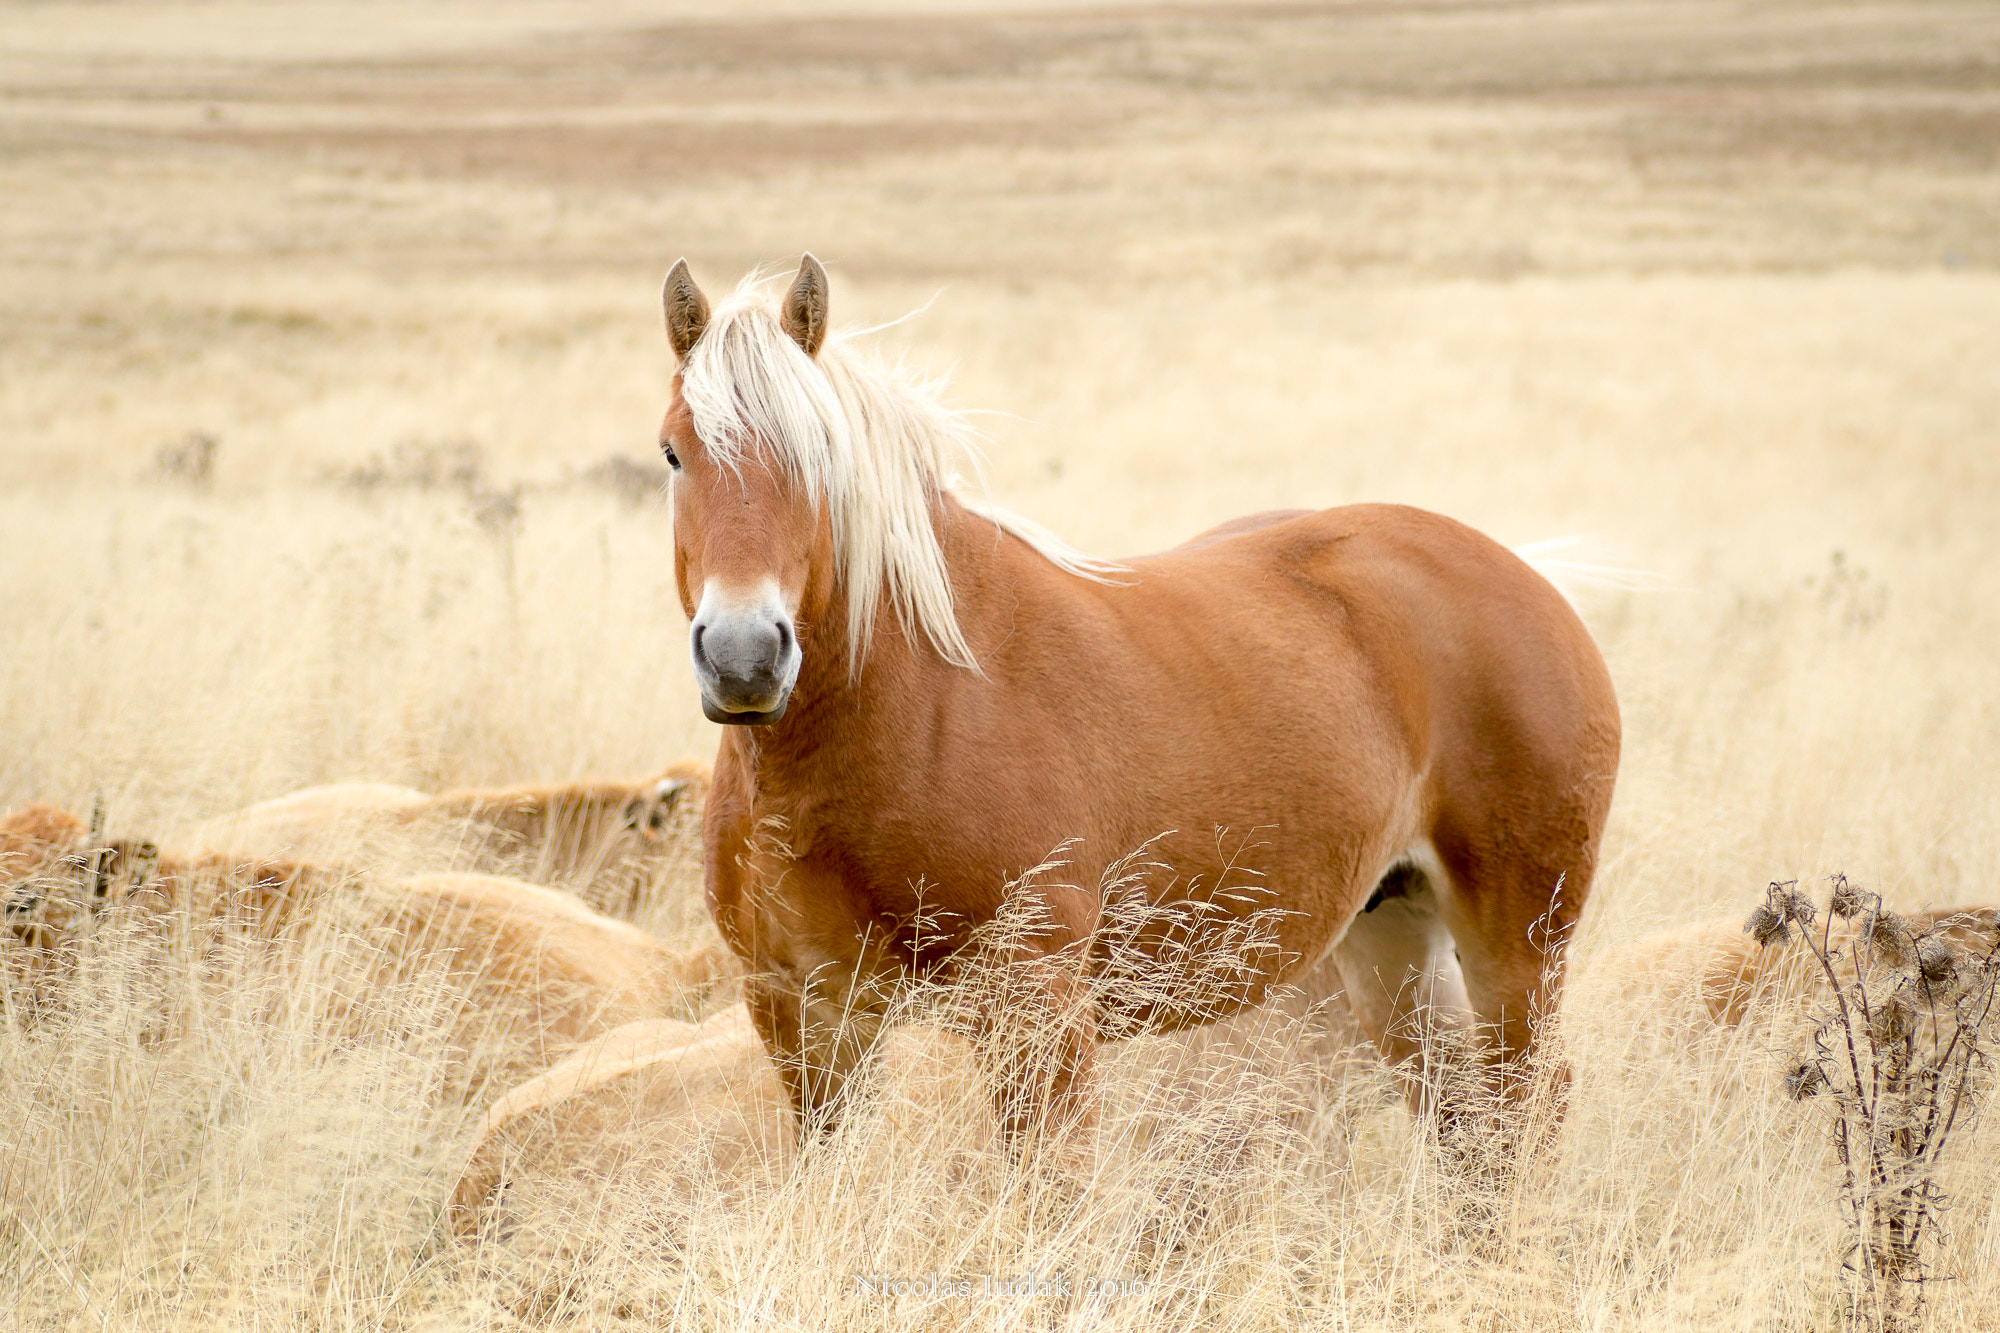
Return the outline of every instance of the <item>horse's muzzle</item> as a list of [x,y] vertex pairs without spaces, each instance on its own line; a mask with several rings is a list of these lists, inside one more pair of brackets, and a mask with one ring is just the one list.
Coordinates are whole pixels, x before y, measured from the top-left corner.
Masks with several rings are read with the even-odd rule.
[[799,669],[800,655],[796,637],[787,620],[757,614],[720,611],[713,615],[698,615],[691,632],[691,652],[705,716],[714,722],[730,725],[768,725],[783,717]]

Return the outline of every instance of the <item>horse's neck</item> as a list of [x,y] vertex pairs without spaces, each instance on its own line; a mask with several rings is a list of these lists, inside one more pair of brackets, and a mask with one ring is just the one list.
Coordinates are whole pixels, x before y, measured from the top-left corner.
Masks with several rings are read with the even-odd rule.
[[[969,677],[968,669],[946,662],[920,630],[904,630],[888,598],[882,599],[869,652],[859,671],[851,671],[851,647],[845,642],[846,595],[836,594],[802,658],[800,675],[784,720],[737,738],[762,778],[797,777],[809,770],[838,773],[857,760],[894,748],[884,744],[907,718],[924,714],[938,697]],[[957,619],[976,656],[997,644],[1010,630],[993,626],[1001,601],[1011,617],[1014,598],[995,593],[1016,588],[1033,572],[1019,567],[1042,559],[1020,541],[945,494],[933,514],[946,567],[951,573]]]

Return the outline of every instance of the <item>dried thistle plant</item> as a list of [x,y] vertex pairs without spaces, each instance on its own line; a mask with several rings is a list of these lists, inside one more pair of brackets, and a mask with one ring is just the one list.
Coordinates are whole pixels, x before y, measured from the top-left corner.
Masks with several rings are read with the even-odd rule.
[[1879,899],[1836,875],[1825,915],[1814,931],[1815,909],[1793,883],[1773,884],[1744,927],[1765,948],[1787,942],[1794,924],[1829,986],[1830,1001],[1817,1016],[1807,1053],[1785,1076],[1788,1095],[1826,1108],[1840,1167],[1844,1245],[1842,1314],[1849,1328],[1912,1330],[1921,1320],[1925,1285],[1933,1275],[1926,1255],[1939,1244],[1945,1199],[1939,1184],[1941,1160],[1954,1136],[1969,1124],[1985,1082],[2000,976],[2000,930],[1981,929],[1972,918],[1943,918],[1916,932]]

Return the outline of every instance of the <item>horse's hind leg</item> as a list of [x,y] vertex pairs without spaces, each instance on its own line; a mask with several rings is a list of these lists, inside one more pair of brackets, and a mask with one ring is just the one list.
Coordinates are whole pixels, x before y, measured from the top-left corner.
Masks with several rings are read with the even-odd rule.
[[1430,874],[1407,860],[1391,868],[1333,950],[1332,957],[1350,1013],[1387,1062],[1402,1076],[1414,1110],[1420,1108],[1438,1088],[1440,1070],[1432,1067],[1433,1057],[1462,1045],[1470,1011],[1452,940]]
[[1555,1011],[1561,989],[1563,956],[1590,887],[1596,852],[1596,834],[1580,839],[1551,839],[1532,852],[1510,838],[1458,838],[1443,826],[1432,835],[1445,873],[1440,898],[1443,918],[1456,942],[1466,993],[1483,1042],[1513,1071],[1533,1052],[1539,1021]]

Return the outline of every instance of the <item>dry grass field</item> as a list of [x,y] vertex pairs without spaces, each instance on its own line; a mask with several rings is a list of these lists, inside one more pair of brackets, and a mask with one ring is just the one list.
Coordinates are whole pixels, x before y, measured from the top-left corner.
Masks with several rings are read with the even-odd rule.
[[[1312,1032],[1274,1019],[1254,1041],[1132,1043],[1110,1054],[1107,1164],[1080,1198],[1020,1174],[981,1137],[976,1089],[907,1080],[791,1173],[666,1191],[639,1161],[597,1199],[518,1238],[452,1242],[439,1220],[481,1108],[441,1096],[448,1056],[425,1019],[444,982],[385,991],[357,1026],[337,930],[299,959],[240,952],[195,963],[112,934],[93,941],[55,1020],[0,1030],[0,1317],[10,1328],[1814,1329],[1835,1323],[1835,1173],[1820,1122],[1782,1097],[1780,1032],[1708,1032],[1676,989],[1616,952],[1637,935],[1747,911],[1768,881],[1845,873],[1904,906],[2000,901],[2000,12],[1986,3],[1038,4],[965,0],[736,7],[708,0],[22,3],[0,15],[0,804],[105,802],[112,832],[155,834],[305,785],[359,778],[436,788],[650,771],[714,747],[690,678],[653,441],[670,371],[657,283],[683,253],[711,291],[809,247],[830,265],[836,320],[899,323],[882,346],[953,376],[955,402],[988,410],[988,492],[1092,552],[1149,550],[1249,509],[1393,499],[1444,511],[1509,542],[1590,535],[1660,586],[1587,603],[1623,703],[1627,748],[1561,1035],[1578,1075],[1560,1134],[1497,1187],[1447,1171],[1378,1070],[1318,1059]],[[2000,1120],[1961,1142],[1934,1326],[2000,1329]],[[853,1274],[1070,1275],[1070,1293],[856,1295]],[[1086,1298],[1087,1275],[1138,1285]]]

